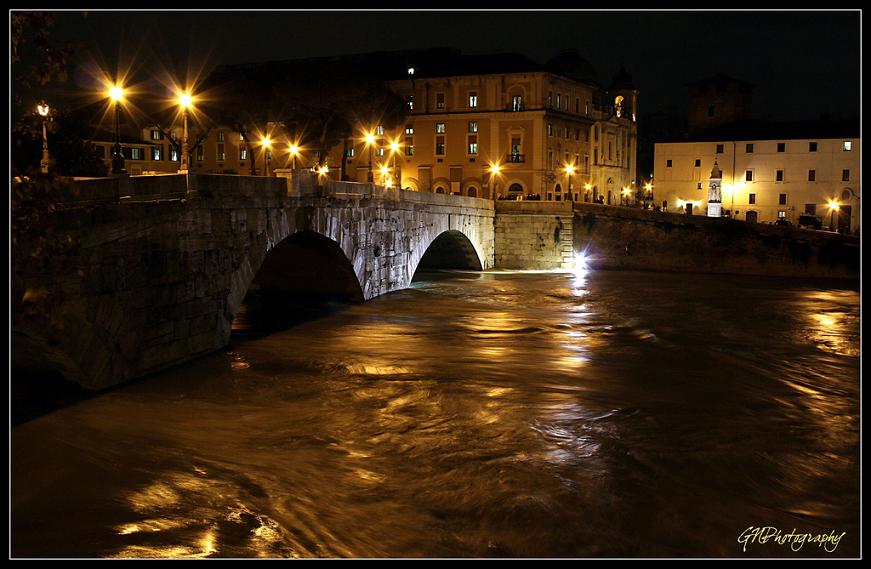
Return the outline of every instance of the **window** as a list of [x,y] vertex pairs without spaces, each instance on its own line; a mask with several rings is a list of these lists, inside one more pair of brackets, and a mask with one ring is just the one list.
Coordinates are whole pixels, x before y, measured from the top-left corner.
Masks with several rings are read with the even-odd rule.
[[477,135],[468,135],[468,142],[467,155],[476,155],[478,152],[478,148]]
[[552,99],[553,95],[552,92],[549,92],[547,98],[546,105],[548,108],[552,107]]
[[222,142],[226,141],[225,140],[225,134],[223,131],[219,131],[217,134],[217,141]]
[[240,148],[239,153],[239,160],[242,161],[247,160],[247,148]]
[[241,132],[239,135],[239,141],[244,141],[245,139],[244,135]]
[[131,159],[134,160],[143,160],[144,158],[144,153],[142,148],[131,148]]
[[406,105],[408,110],[413,110],[414,108],[414,96],[409,94],[406,98]]
[[584,113],[587,115],[591,114],[590,113],[590,101],[585,101],[585,109]]
[[753,170],[746,170],[745,173],[745,181],[752,182],[753,180]]
[[442,92],[436,94],[436,109],[444,109],[445,107],[445,94]]
[[849,169],[845,169],[843,170],[842,171],[842,181],[849,181],[850,179],[850,171]]
[[808,181],[815,181],[815,170],[808,170]]
[[556,100],[556,105],[557,109],[561,108],[561,94],[557,93]]
[[518,137],[511,137],[511,150],[512,160],[516,162],[520,162],[520,155],[522,154],[521,145],[521,139]]
[[778,153],[782,153],[785,152],[785,143],[777,143],[777,151]]
[[445,155],[445,136],[437,136],[436,139],[435,150],[435,154],[439,156]]
[[217,160],[220,161],[224,161],[225,159],[225,145],[223,144],[218,144],[217,147]]
[[271,160],[273,155],[271,150],[267,150],[266,153],[266,158]]
[[170,151],[170,160],[173,161],[179,161],[178,152],[174,147]]
[[718,154],[722,154],[724,151],[724,145],[722,144],[717,144],[716,147],[716,153]]
[[469,121],[468,126],[468,132],[471,133],[477,133],[478,131],[478,125],[477,121]]
[[405,152],[406,156],[414,156],[414,141],[413,137],[406,137],[405,142]]
[[779,202],[778,200],[779,205],[786,205],[787,203],[787,194],[783,193],[782,193],[780,194],[779,195]]
[[578,113],[580,112],[580,106],[579,108],[580,103],[580,99],[576,97],[576,99],[575,112]]
[[699,159],[695,159],[694,166],[696,167],[700,167],[701,165],[701,160]]
[[376,148],[375,153],[376,156],[381,157],[385,156],[385,148],[382,146],[380,146]]
[[345,156],[349,158],[351,158],[355,157],[356,151],[356,149],[352,146],[347,149]]
[[751,143],[747,143],[745,148],[745,152],[748,153],[753,153],[754,151],[754,145]]
[[512,99],[512,110],[515,111],[522,111],[523,109],[522,96],[513,96]]
[[703,185],[702,182],[698,182],[697,185],[697,189],[699,190],[703,189]]
[[547,132],[548,136],[553,136],[553,127],[552,123],[547,123]]
[[809,152],[817,152],[817,142],[809,142]]
[[204,147],[200,146],[198,146],[196,150],[196,160],[200,162],[204,161]]
[[379,136],[383,136],[384,134],[384,129],[383,125],[377,125],[376,128],[376,135]]
[[784,180],[784,171],[782,170],[776,170],[776,181],[781,182]]
[[477,92],[474,91],[469,93],[469,107],[472,108],[476,108],[477,106]]
[[852,142],[848,140],[844,140],[846,141],[843,141],[843,151],[851,151],[852,149]]
[[752,205],[755,204],[756,204],[756,194],[754,193],[750,193],[748,197],[749,197],[749,201],[748,203]]
[[158,161],[161,160],[161,148],[159,147],[153,147],[152,150],[152,160]]
[[777,214],[778,219],[785,219],[786,213],[786,211],[784,210],[779,210]]
[[570,130],[569,127],[565,127],[564,130],[564,138],[567,139],[569,138],[569,134]]
[[446,132],[445,127],[445,123],[436,123],[436,133],[441,134],[445,133]]
[[407,125],[405,128],[405,134],[408,135],[413,135],[414,133],[414,129],[412,125]]
[[160,140],[164,137],[162,137],[162,133],[158,130],[152,130],[151,133],[151,139],[154,140]]
[[672,161],[673,160],[670,159],[666,160],[666,167],[672,167]]

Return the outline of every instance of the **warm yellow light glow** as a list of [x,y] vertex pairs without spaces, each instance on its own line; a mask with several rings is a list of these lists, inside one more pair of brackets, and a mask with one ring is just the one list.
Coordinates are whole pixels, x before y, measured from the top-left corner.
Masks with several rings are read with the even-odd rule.
[[677,202],[677,206],[680,207],[684,207],[685,203],[687,203],[683,201],[685,200],[678,199]]
[[394,184],[393,179],[391,178],[387,178],[387,179],[385,182],[385,186],[388,188],[392,188]]
[[831,210],[835,211],[839,211],[840,207],[840,205],[838,201],[834,199],[830,199],[829,201],[828,199],[828,208]]
[[192,95],[187,91],[179,93],[178,98],[178,104],[184,109],[191,107],[193,102]]
[[575,167],[571,164],[569,164],[565,166],[566,173],[570,175],[574,174],[575,170]]
[[588,183],[584,185],[585,189],[586,190],[590,190],[592,188],[591,184]]
[[46,116],[49,114],[50,110],[49,106],[47,104],[43,103],[39,103],[37,106],[37,112],[42,116]]
[[329,169],[328,165],[325,164],[322,166],[317,170],[320,175],[325,175],[329,173]]
[[491,163],[489,167],[489,172],[492,174],[497,175],[499,174],[501,170],[501,166],[497,163]]
[[650,183],[646,183],[644,187],[646,191],[651,191],[653,187],[654,186]]
[[265,136],[261,138],[261,145],[265,148],[269,149],[271,145],[271,140],[269,136]]
[[113,101],[122,101],[124,93],[122,87],[115,85],[110,88],[108,94]]
[[291,155],[295,155],[293,156],[299,155],[299,148],[296,144],[291,144],[288,149]]
[[385,165],[382,165],[379,169],[380,173],[384,176],[386,176],[388,173],[389,168]]
[[631,192],[630,188],[626,187],[623,187],[622,190],[623,194],[627,196],[631,194]]
[[365,139],[364,139],[367,145],[371,145],[374,144],[375,140],[375,136],[374,134],[370,132],[365,135]]
[[390,148],[392,152],[398,152],[400,148],[400,144],[396,141],[392,141],[390,145]]

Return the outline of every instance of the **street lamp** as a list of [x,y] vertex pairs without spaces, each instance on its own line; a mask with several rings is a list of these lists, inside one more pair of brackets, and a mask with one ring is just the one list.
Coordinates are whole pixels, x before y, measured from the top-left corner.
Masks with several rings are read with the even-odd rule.
[[178,99],[178,103],[182,111],[183,123],[182,152],[180,172],[187,173],[190,167],[189,131],[188,124],[188,110],[192,105],[193,100],[189,91],[179,92]]
[[389,169],[387,165],[382,165],[379,169],[380,173],[382,177],[382,182],[383,184],[387,182]]
[[296,158],[300,152],[299,147],[295,144],[291,144],[289,147],[289,151],[291,155],[292,159],[292,171],[296,171]]
[[123,87],[114,84],[109,90],[109,96],[114,103],[115,111],[115,141],[113,149],[112,162],[112,174],[126,174],[125,163],[121,148],[120,137],[120,117],[121,111],[120,104],[124,97]]
[[497,163],[491,163],[489,167],[489,171],[493,179],[493,197],[494,201],[497,199],[498,176],[501,170],[501,166]]
[[261,144],[264,149],[265,169],[265,176],[269,176],[269,157],[270,153],[271,143],[270,137],[268,135],[261,137]]
[[399,189],[402,189],[401,182],[401,170],[397,176],[396,163],[396,156],[400,150],[400,145],[397,140],[393,140],[390,145],[390,148],[393,161],[393,178],[397,180]]
[[372,168],[372,156],[373,148],[375,141],[375,137],[373,133],[369,132],[365,136],[365,142],[368,147],[369,153],[368,166],[367,183],[374,183],[374,178]]
[[[585,192],[585,200],[583,201],[587,201],[587,196],[592,188],[591,184],[587,182],[584,186]],[[590,199],[592,202],[592,197],[590,194]]]
[[629,187],[623,187],[622,192],[624,199],[624,205],[627,206],[629,205],[629,198],[631,194],[631,191]]
[[49,104],[42,102],[37,105],[37,112],[42,118],[42,136],[43,140],[42,151],[42,157],[40,163],[40,170],[42,174],[47,174],[49,169],[50,159],[47,138],[47,122],[50,111]]
[[830,227],[830,231],[834,231],[834,215],[836,211],[839,211],[840,207],[839,202],[835,199],[829,199],[828,202],[828,207],[831,212]]
[[573,196],[572,189],[572,176],[575,171],[575,168],[573,164],[569,164],[564,167],[568,176],[568,190],[569,200],[572,200]]

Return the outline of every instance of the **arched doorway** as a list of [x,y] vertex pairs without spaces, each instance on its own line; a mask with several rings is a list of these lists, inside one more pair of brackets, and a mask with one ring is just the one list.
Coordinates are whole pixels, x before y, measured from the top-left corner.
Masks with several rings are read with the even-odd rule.
[[758,219],[758,212],[756,211],[750,210],[752,211],[747,211],[745,215],[745,218],[747,222],[756,223]]
[[478,197],[478,191],[476,187],[473,186],[468,188],[467,193],[468,197]]
[[435,188],[435,193],[440,194],[444,194],[445,192],[445,191],[444,187],[440,186],[439,186]]

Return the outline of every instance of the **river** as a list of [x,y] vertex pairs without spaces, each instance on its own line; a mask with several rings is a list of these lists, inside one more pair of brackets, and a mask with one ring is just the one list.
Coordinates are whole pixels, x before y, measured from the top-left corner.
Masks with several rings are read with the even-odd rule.
[[[492,271],[430,273],[407,289],[358,305],[332,305],[263,336],[239,317],[236,334],[226,350],[38,417],[11,429],[11,555],[18,557],[839,557],[859,554],[859,291],[830,283],[729,276],[600,271],[582,274]],[[832,552],[816,543],[738,542],[750,526],[843,536]],[[272,320],[288,316],[276,308]]]

